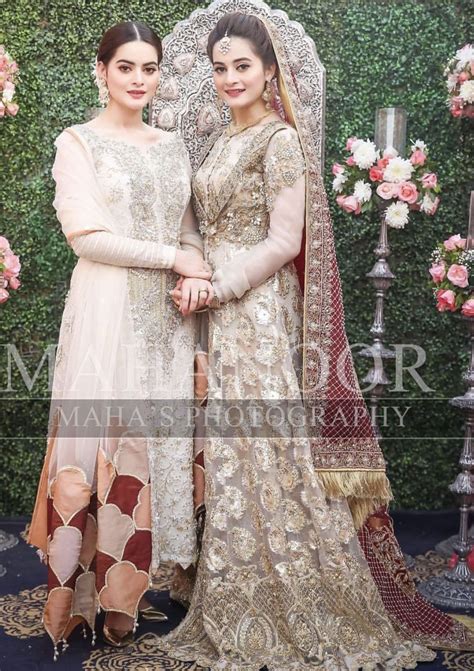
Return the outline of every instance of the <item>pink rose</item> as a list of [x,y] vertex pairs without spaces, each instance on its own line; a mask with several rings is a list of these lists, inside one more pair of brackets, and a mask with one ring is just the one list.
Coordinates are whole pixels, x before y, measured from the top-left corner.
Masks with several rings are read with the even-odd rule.
[[348,213],[359,214],[361,211],[361,207],[360,203],[356,197],[352,195],[346,197],[341,195],[336,198],[336,201],[343,210]]
[[444,248],[449,251],[452,251],[456,249],[465,249],[466,239],[463,238],[458,234],[450,236],[447,240],[444,241]]
[[19,257],[11,253],[7,253],[4,258],[2,262],[4,266],[3,275],[8,279],[16,275],[20,272],[21,268]]
[[346,162],[347,165],[351,166],[351,167],[355,165],[355,161],[353,157],[351,156],[347,158],[345,162]]
[[470,317],[474,317],[474,298],[470,298],[466,301],[465,301],[462,307],[461,311],[463,315]]
[[9,285],[11,289],[16,290],[21,286],[21,284],[20,280],[16,277],[13,277],[9,279]]
[[415,166],[420,165],[420,166],[424,165],[424,164],[426,160],[426,155],[422,150],[418,149],[416,149],[410,158],[411,163]]
[[428,215],[434,215],[436,212],[438,208],[440,202],[440,198],[438,197],[436,197],[430,210],[428,211],[427,212]]
[[467,72],[463,71],[458,76],[458,82],[461,83],[462,83],[469,79],[469,76]]
[[436,293],[437,303],[436,308],[437,306],[438,311],[442,312],[446,311],[450,311],[454,312],[456,310],[455,303],[455,293],[451,290],[447,290],[439,289]]
[[445,265],[444,263],[440,263],[436,264],[433,264],[429,270],[429,272],[432,277],[433,281],[437,284],[441,282],[444,278],[446,274]]
[[398,185],[393,183],[387,182],[383,182],[377,187],[376,192],[381,198],[385,200],[389,200],[396,197],[398,193]]
[[354,136],[351,137],[347,139],[345,150],[346,149],[347,151],[351,151],[352,146],[354,143],[354,142],[358,140],[358,138]]
[[403,182],[398,184],[398,198],[403,201],[412,204],[416,203],[419,194],[414,183],[412,182]]
[[11,116],[16,116],[17,113],[19,109],[19,105],[15,103],[7,103],[7,113]]
[[370,168],[369,173],[369,178],[372,182],[379,181],[383,181],[383,170],[378,167],[374,166]]
[[425,189],[432,189],[436,187],[437,185],[437,177],[435,173],[426,173],[422,176],[421,180],[422,184]]
[[0,250],[9,250],[10,248],[9,242],[8,241],[5,237],[1,236],[0,237]]
[[336,176],[341,173],[344,172],[345,168],[341,164],[337,163],[335,163],[332,167],[332,174]]
[[389,157],[385,157],[380,159],[377,161],[377,167],[382,170],[383,170],[387,167],[390,160],[390,158]]
[[9,293],[6,289],[0,288],[0,303],[3,303],[7,301],[9,297]]
[[453,285],[463,288],[469,285],[469,273],[467,269],[464,265],[452,264],[448,270],[447,277]]

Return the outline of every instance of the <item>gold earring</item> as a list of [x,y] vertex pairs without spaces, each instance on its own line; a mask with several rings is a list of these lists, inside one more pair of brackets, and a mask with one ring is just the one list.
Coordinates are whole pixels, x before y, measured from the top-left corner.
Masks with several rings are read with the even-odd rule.
[[99,101],[102,107],[106,107],[109,102],[110,98],[109,91],[106,82],[105,78],[101,77],[98,80],[99,97]]
[[273,93],[270,81],[266,81],[265,87],[263,93],[262,92],[262,97],[265,103],[265,107],[267,110],[271,110],[272,108]]

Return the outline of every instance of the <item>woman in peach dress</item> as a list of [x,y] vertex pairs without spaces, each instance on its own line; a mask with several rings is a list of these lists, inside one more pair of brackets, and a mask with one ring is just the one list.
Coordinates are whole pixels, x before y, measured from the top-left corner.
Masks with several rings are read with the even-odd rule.
[[[165,559],[187,568],[196,557],[192,489],[193,437],[174,437],[163,433],[125,432],[116,417],[109,422],[97,414],[112,406],[115,415],[120,401],[128,411],[133,400],[142,415],[150,399],[193,399],[194,321],[177,313],[168,294],[178,275],[210,278],[209,269],[203,260],[201,240],[190,207],[190,165],[184,145],[177,135],[153,129],[142,122],[142,110],[157,91],[161,53],[161,41],[145,24],[127,22],[108,29],[99,45],[97,71],[100,96],[107,109],[94,121],[65,129],[56,140],[57,152],[53,170],[56,186],[55,207],[63,232],[79,260],[73,273],[61,325],[54,378],[48,447],[29,536],[48,564],[48,594],[43,623],[56,648],[80,622],[94,630],[96,615],[101,609],[107,612],[104,636],[111,645],[124,646],[131,642],[140,610],[152,619],[167,619],[144,600],[152,571]],[[90,416],[100,417],[90,432]]]

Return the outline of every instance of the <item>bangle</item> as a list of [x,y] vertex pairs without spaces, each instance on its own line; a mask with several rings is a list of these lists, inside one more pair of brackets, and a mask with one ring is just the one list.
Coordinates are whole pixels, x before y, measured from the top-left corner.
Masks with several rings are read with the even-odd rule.
[[216,309],[220,308],[221,306],[221,302],[218,297],[215,291],[214,287],[211,282],[211,286],[213,287],[214,291],[214,295],[209,305],[209,308]]

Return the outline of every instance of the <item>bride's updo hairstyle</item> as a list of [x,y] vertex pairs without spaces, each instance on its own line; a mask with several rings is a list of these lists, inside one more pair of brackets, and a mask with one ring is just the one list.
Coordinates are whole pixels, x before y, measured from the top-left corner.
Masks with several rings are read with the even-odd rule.
[[207,49],[207,54],[212,63],[213,57],[213,49],[216,43],[222,39],[225,35],[243,38],[250,42],[256,55],[261,59],[265,67],[269,67],[278,64],[270,37],[263,23],[256,17],[251,15],[235,12],[223,16],[209,35]]
[[124,44],[134,41],[142,41],[151,45],[156,49],[158,58],[158,65],[162,59],[162,47],[161,40],[151,28],[144,23],[127,21],[118,24],[108,29],[104,34],[100,42],[97,55],[97,61],[103,63],[106,67],[115,54],[118,48]]

